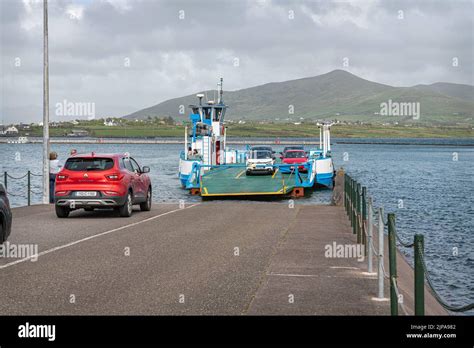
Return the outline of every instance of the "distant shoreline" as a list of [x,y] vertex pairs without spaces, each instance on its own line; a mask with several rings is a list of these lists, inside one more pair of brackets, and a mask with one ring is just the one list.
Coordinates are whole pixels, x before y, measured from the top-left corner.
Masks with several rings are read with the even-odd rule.
[[[447,138],[398,138],[401,140],[397,141],[390,137],[372,138],[358,138],[351,140],[351,138],[341,138],[332,140],[332,144],[350,144],[373,145],[407,145],[430,146],[453,146],[474,147],[474,138],[460,138],[459,140],[463,140],[472,141],[472,143],[465,143],[453,144],[437,142],[416,142],[416,140],[430,139],[443,140],[457,140],[453,137]],[[52,137],[50,141],[51,144],[172,144],[184,144],[183,138],[173,137],[152,139],[142,138],[83,138],[56,138]],[[245,145],[249,144],[260,145],[293,145],[297,144],[310,145],[319,145],[319,139],[311,140],[307,138],[299,139],[287,139],[281,140],[259,139],[255,137],[238,137],[238,140],[231,137],[226,141],[230,145]],[[0,144],[23,144],[18,141],[18,137],[0,137]],[[42,138],[29,138],[27,144],[42,144]],[[386,139],[390,141],[383,141]]]
[[[144,141],[152,143],[155,139],[177,143],[184,141],[185,126],[175,124],[171,125],[165,124],[142,123],[123,126],[106,126],[89,121],[85,121],[75,126],[60,126],[50,127],[50,136],[53,142],[57,139],[66,139],[67,143],[87,139],[104,139],[104,141],[127,141],[118,139],[133,139],[139,143]],[[346,139],[350,142],[354,139],[390,139],[398,142],[405,138],[436,139],[451,139],[474,138],[474,130],[472,126],[466,127],[442,126],[402,125],[387,125],[379,124],[375,125],[363,124],[358,125],[336,124],[331,127],[331,136],[335,139]],[[267,139],[271,140],[282,139],[289,141],[296,139],[306,139],[314,141],[319,141],[320,128],[316,123],[300,124],[265,124],[253,122],[249,122],[242,124],[227,124],[227,138],[231,141],[238,139]],[[12,137],[26,136],[30,139],[42,139],[42,127],[30,125],[28,129],[22,129],[18,126],[19,133],[8,135]],[[75,136],[66,136],[76,132]],[[4,141],[0,136],[0,142]]]

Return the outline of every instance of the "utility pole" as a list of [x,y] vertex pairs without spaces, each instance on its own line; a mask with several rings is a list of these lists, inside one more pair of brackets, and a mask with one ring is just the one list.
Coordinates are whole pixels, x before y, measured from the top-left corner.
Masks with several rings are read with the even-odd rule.
[[43,23],[44,45],[44,55],[43,78],[43,204],[49,204],[49,154],[50,150],[49,127],[49,78],[48,55],[48,14],[47,7],[48,5],[47,0],[43,0]]

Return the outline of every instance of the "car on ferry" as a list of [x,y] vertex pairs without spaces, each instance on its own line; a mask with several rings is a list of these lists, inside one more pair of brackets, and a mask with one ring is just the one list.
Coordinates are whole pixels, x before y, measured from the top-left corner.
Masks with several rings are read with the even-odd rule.
[[3,184],[0,184],[0,244],[6,241],[11,232],[12,220],[12,213],[10,207],[9,198],[8,200],[7,192]]
[[283,172],[290,172],[294,170],[295,170],[297,164],[298,169],[298,171],[302,172],[306,172],[307,168],[303,165],[298,165],[299,164],[303,164],[307,162],[308,161],[308,157],[306,152],[302,149],[289,149],[285,151],[284,150],[281,160],[282,160],[282,164],[295,164],[295,166],[291,166],[288,168],[282,169]]
[[282,157],[284,157],[287,151],[294,150],[304,150],[304,146],[300,145],[292,145],[284,147],[283,151],[280,153]]
[[246,163],[246,175],[249,175],[257,173],[262,174],[274,174],[274,169],[275,159],[271,151],[265,150],[256,150],[254,149],[249,151],[249,154]]
[[252,146],[250,149],[250,151],[267,151],[271,152],[272,156],[272,158],[275,158],[275,152],[271,146]]
[[140,166],[136,160],[127,154],[97,154],[93,152],[86,154],[77,154],[69,157],[61,171],[57,174],[56,179],[54,199],[56,215],[60,218],[67,218],[70,212],[77,209],[83,209],[88,212],[96,209],[113,208],[123,217],[131,217],[134,205],[139,205],[142,211],[150,211],[152,203],[152,188],[151,181],[148,175],[150,168],[146,166]]

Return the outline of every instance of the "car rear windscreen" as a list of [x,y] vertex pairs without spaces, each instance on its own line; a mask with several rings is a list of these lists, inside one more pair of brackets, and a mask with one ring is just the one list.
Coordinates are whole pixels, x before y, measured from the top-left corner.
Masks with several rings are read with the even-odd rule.
[[303,151],[287,151],[285,157],[288,158],[304,158],[306,157],[306,153]]
[[250,157],[252,159],[270,159],[271,157],[271,153],[270,151],[266,151],[258,150],[257,151],[253,150],[252,152],[251,150]]
[[65,164],[65,169],[73,171],[100,171],[112,169],[114,165],[114,162],[112,158],[69,158]]

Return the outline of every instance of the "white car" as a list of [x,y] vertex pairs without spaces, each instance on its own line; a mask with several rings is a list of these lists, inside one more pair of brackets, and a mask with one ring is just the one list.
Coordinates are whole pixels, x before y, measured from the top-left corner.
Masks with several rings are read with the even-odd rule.
[[267,150],[250,150],[248,158],[246,162],[246,176],[255,173],[259,173],[274,174],[274,166],[275,160],[273,157],[271,152]]

